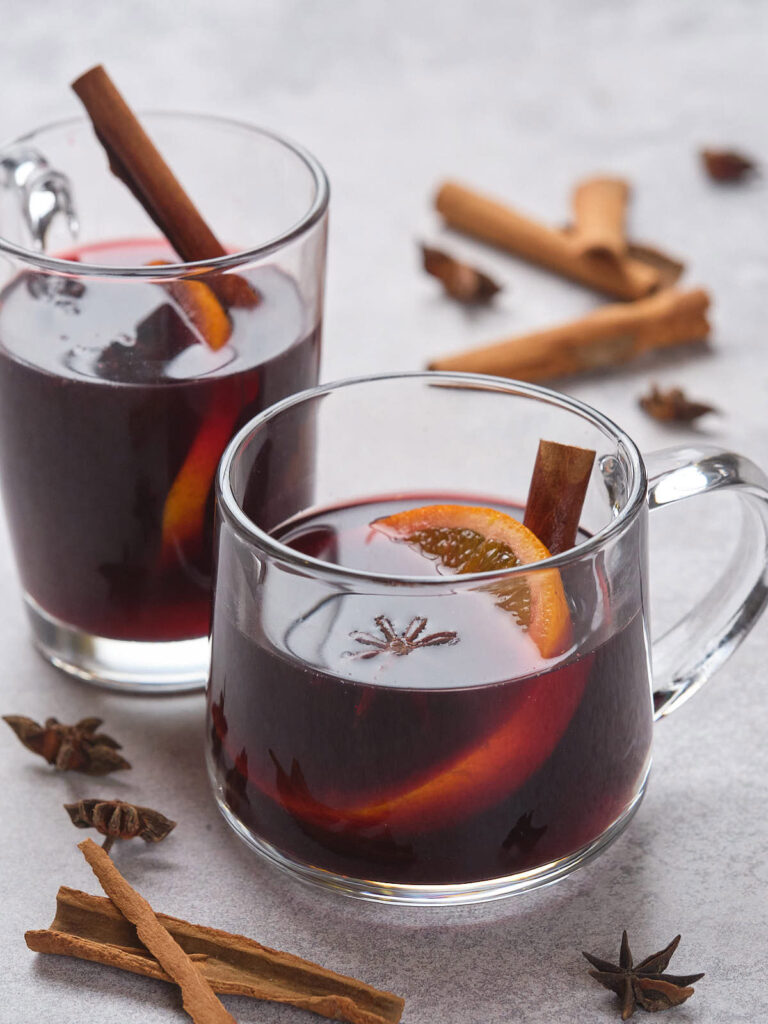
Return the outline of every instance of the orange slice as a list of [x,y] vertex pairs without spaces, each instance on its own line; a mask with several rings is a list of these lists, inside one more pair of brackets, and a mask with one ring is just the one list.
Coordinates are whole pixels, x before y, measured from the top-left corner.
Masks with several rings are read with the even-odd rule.
[[[536,562],[549,557],[549,550],[534,534],[512,516],[490,508],[455,505],[432,505],[402,512],[373,522],[371,528],[395,540],[406,543],[458,574],[498,571]],[[570,631],[570,617],[560,575],[555,569],[540,572],[488,584],[485,589],[497,596],[497,604],[509,611],[535,642],[545,658],[560,654],[568,642]]]
[[[453,825],[490,807],[512,794],[544,765],[563,736],[583,695],[591,660],[586,658],[562,665],[518,685],[511,684],[506,713],[469,746],[431,768],[392,787],[342,805],[324,803],[309,792],[307,786],[286,786],[286,773],[279,774],[273,794],[294,816],[317,827],[334,830],[341,826],[362,832],[379,825],[405,833]],[[492,509],[451,505],[433,505],[400,513],[375,521],[371,527],[395,540],[411,545],[456,573],[484,572],[531,564],[548,557],[548,550],[526,527],[512,517]],[[565,653],[571,641],[572,623],[559,571],[547,569],[488,583],[486,590],[514,619],[509,628],[526,628],[546,659]],[[515,665],[510,665],[510,677],[514,677]]]
[[[213,290],[206,282],[187,279],[182,280],[173,280],[163,284],[165,290],[180,308],[205,342],[214,350],[222,348],[230,338],[232,331],[232,326],[229,316]],[[146,266],[168,266],[168,260],[152,260]]]

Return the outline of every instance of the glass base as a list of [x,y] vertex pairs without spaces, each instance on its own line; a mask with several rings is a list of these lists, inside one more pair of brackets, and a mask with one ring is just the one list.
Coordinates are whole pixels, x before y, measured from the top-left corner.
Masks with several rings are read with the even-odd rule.
[[208,637],[163,642],[126,641],[95,636],[54,618],[44,611],[28,594],[24,597],[35,645],[42,655],[55,666],[70,675],[94,684],[125,692],[140,693],[168,693],[198,690],[205,687],[209,668],[210,648]]
[[494,901],[555,883],[590,861],[604,850],[623,832],[638,808],[644,795],[648,777],[647,772],[642,785],[631,805],[598,838],[570,855],[528,871],[497,878],[458,884],[426,885],[391,883],[338,875],[290,858],[265,841],[253,835],[225,803],[219,785],[214,780],[214,793],[221,813],[238,836],[253,850],[281,870],[304,882],[345,896],[368,901],[411,906],[465,905]]

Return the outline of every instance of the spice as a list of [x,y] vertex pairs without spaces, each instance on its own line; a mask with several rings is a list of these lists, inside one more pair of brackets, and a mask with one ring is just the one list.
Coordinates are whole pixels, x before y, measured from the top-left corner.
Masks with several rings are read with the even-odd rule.
[[707,337],[709,330],[706,314],[710,300],[706,291],[699,289],[685,292],[668,289],[646,299],[631,303],[604,306],[581,318],[555,327],[504,340],[491,345],[436,359],[430,363],[429,369],[482,373],[536,382],[582,372],[589,372],[619,365],[649,350],[698,341]]
[[625,232],[626,209],[630,193],[628,184],[622,179],[606,177],[593,177],[578,184],[574,191],[572,201],[574,220],[574,226],[571,238],[581,254],[607,255],[619,261],[627,251]]
[[[99,65],[92,68],[72,83],[72,88],[79,97],[92,121],[97,136],[106,151],[111,171],[125,183],[183,260],[187,262],[205,261],[227,255],[227,251],[218,240],[146,133],[103,67]],[[259,296],[244,278],[229,273],[205,279],[226,305],[253,306],[259,302]]]
[[[196,969],[216,993],[240,995],[290,1005],[350,1024],[397,1024],[402,1014],[404,1000],[390,993],[377,990],[355,979],[334,973],[291,954],[270,949],[249,938],[202,926],[157,913],[156,918],[196,965]],[[49,929],[28,931],[24,936],[28,947],[35,952],[71,956],[168,982],[174,981],[137,937],[136,929],[116,908],[110,900],[63,887],[58,890],[55,917]]]
[[718,411],[715,407],[709,404],[689,400],[681,388],[676,387],[663,391],[653,384],[648,394],[639,398],[639,405],[647,414],[657,420],[665,422],[688,423],[692,422],[704,415]]
[[568,550],[576,544],[581,514],[595,458],[596,451],[540,439],[525,510],[524,525],[534,533],[549,550],[552,555]]
[[538,222],[497,201],[456,183],[448,181],[440,187],[435,200],[436,208],[449,226],[520,256],[597,290],[624,299],[637,299],[648,295],[660,286],[660,274],[655,268],[627,255],[613,258],[581,252],[571,234]]
[[583,951],[584,956],[594,968],[588,973],[602,985],[616,993],[621,1001],[621,1020],[630,1019],[637,1005],[650,1012],[661,1011],[683,1003],[694,994],[693,984],[704,977],[703,973],[682,976],[670,975],[664,973],[681,939],[680,934],[662,950],[648,957],[634,966],[626,930],[623,932],[618,966]]
[[732,183],[739,182],[755,173],[757,169],[755,162],[744,154],[737,151],[706,149],[701,151],[701,157],[705,170],[711,179],[720,183]]
[[201,972],[158,919],[148,902],[130,886],[117,869],[107,853],[89,839],[77,844],[106,893],[128,921],[135,926],[139,940],[155,957],[165,971],[181,989],[183,1008],[196,1024],[236,1024],[233,1017],[228,1013]]
[[423,617],[414,617],[402,634],[398,634],[391,620],[383,615],[378,615],[374,621],[381,634],[381,638],[367,632],[355,631],[349,635],[358,643],[373,649],[360,652],[345,652],[347,656],[359,659],[371,659],[383,653],[389,653],[401,656],[407,655],[416,649],[431,646],[452,645],[458,642],[457,632],[445,631],[421,636],[427,624],[427,619]]
[[109,851],[115,839],[127,840],[138,836],[148,843],[155,843],[163,840],[177,824],[154,809],[123,802],[119,800],[85,799],[78,802],[64,805],[74,825],[79,828],[93,828],[106,837],[103,846],[104,850]]
[[25,747],[42,757],[58,771],[72,770],[94,775],[104,775],[114,771],[131,769],[131,765],[117,752],[122,746],[107,734],[96,732],[103,720],[95,717],[87,717],[72,725],[64,725],[55,718],[48,718],[43,725],[25,716],[9,715],[2,718],[11,727]]
[[479,304],[486,303],[502,289],[492,278],[473,267],[457,260],[446,252],[432,247],[422,246],[423,266],[425,271],[440,280],[447,294],[464,304]]

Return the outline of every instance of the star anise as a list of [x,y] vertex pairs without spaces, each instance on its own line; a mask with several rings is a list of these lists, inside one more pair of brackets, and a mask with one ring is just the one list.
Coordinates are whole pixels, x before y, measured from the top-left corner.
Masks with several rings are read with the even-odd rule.
[[681,939],[679,934],[664,949],[648,957],[634,966],[626,929],[623,933],[618,966],[583,951],[583,955],[593,966],[594,970],[590,970],[589,974],[602,985],[617,994],[621,1000],[622,1020],[630,1019],[637,1005],[650,1012],[661,1011],[683,1003],[694,994],[693,984],[704,977],[703,973],[679,976],[664,973]]
[[368,632],[355,631],[349,635],[358,643],[373,649],[359,652],[345,652],[347,656],[359,659],[368,659],[376,657],[380,654],[387,653],[403,656],[418,648],[442,645],[451,645],[458,642],[457,632],[445,631],[421,636],[427,624],[427,618],[416,616],[402,633],[398,634],[391,620],[382,614],[373,620],[383,636],[380,638]]
[[122,746],[107,734],[95,732],[103,721],[95,717],[84,718],[73,725],[64,725],[55,718],[48,718],[43,726],[28,717],[11,715],[3,718],[27,748],[42,757],[58,771],[72,770],[94,775],[104,775],[114,771],[130,769],[131,765],[117,752]]
[[757,168],[754,161],[742,153],[729,150],[704,149],[700,154],[706,171],[710,178],[720,183],[731,183],[740,181],[747,176],[755,173]]
[[487,303],[502,289],[492,278],[473,267],[457,260],[448,253],[432,247],[422,246],[423,267],[426,272],[440,280],[446,293],[463,304],[476,304]]
[[79,828],[93,828],[106,837],[102,847],[108,852],[115,839],[127,840],[137,836],[149,843],[161,842],[177,824],[153,809],[124,802],[119,800],[85,799],[75,803],[64,805],[74,825]]
[[653,384],[649,393],[638,400],[642,409],[653,418],[663,422],[672,422],[689,423],[708,413],[717,412],[716,408],[709,404],[689,400],[681,388],[676,387],[663,391]]

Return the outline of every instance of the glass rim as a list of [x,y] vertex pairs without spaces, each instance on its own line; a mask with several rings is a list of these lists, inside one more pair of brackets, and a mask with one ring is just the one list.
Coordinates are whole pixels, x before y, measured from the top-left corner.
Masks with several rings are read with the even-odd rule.
[[[430,590],[498,581],[530,573],[562,568],[594,553],[630,526],[645,503],[647,477],[641,453],[633,440],[609,418],[584,402],[541,386],[512,379],[476,374],[427,371],[407,371],[357,376],[334,381],[301,391],[271,406],[247,422],[232,439],[222,455],[216,477],[217,509],[238,532],[270,556],[306,574],[329,580],[346,580],[393,586],[425,587]],[[500,570],[443,576],[409,576],[354,569],[303,554],[277,540],[246,515],[234,494],[231,479],[234,463],[239,453],[260,429],[287,410],[345,388],[387,381],[409,381],[499,391],[547,402],[580,416],[607,433],[627,455],[632,477],[625,506],[602,528],[574,548],[539,561]]]
[[[235,118],[190,111],[166,110],[139,110],[139,117],[187,120],[233,128],[270,140],[292,153],[308,170],[314,183],[315,193],[310,205],[300,219],[279,234],[258,245],[207,260],[172,263],[154,266],[119,267],[59,259],[15,243],[5,238],[0,229],[0,254],[9,255],[39,269],[64,274],[71,277],[105,277],[121,279],[169,279],[237,268],[270,255],[301,237],[321,220],[328,208],[330,193],[328,177],[320,162],[304,147],[279,133]],[[0,155],[8,147],[35,143],[43,133],[79,126],[90,127],[90,119],[83,115],[55,120],[0,144]]]

